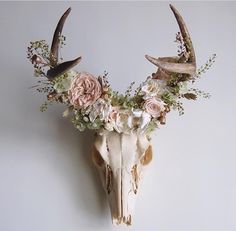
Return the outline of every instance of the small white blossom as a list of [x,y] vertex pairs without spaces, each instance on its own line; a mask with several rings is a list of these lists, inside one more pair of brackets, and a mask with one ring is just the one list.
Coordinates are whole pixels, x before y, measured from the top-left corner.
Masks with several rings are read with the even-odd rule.
[[178,83],[179,89],[179,94],[186,94],[188,91],[187,81],[183,82]]
[[70,112],[69,108],[67,108],[63,113],[63,117],[67,117],[68,116]]

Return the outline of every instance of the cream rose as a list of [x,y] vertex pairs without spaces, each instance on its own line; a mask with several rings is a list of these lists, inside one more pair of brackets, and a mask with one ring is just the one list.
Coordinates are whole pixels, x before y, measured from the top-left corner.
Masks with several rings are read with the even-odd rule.
[[144,107],[147,113],[148,113],[155,118],[159,117],[161,112],[165,110],[165,106],[164,108],[165,103],[161,100],[153,98],[150,98],[146,100],[144,104]]
[[93,104],[94,105],[88,107],[89,118],[91,122],[94,122],[96,118],[100,117],[100,120],[105,121],[109,120],[108,119],[108,116],[111,111],[111,107],[110,103],[106,102],[104,99],[100,98]]
[[151,97],[154,97],[162,95],[167,89],[166,82],[167,81],[156,79],[149,78],[142,84],[141,88],[141,92],[144,94],[144,98],[147,99]]
[[129,127],[129,123],[128,122],[131,115],[131,111],[129,110],[124,110],[117,108],[114,107],[109,115],[108,119],[108,123],[110,123],[110,124],[116,132],[121,133],[129,133],[131,127]]
[[145,130],[149,123],[151,119],[151,115],[144,111],[139,109],[134,109],[128,110],[130,109],[125,109],[113,108],[113,109],[109,115],[108,120],[106,124],[109,129],[110,130],[114,129],[116,132],[121,133],[129,134],[135,129],[137,129],[142,132]]
[[101,86],[97,79],[90,74],[85,72],[82,72],[77,75],[73,80],[71,84],[71,87],[68,93],[69,93],[69,98],[70,102],[74,107],[79,108],[85,108],[93,104],[101,95]]

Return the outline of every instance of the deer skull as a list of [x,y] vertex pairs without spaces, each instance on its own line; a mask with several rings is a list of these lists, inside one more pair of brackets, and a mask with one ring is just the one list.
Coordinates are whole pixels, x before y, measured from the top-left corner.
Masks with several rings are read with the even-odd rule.
[[[107,132],[98,133],[96,137],[93,153],[93,160],[99,172],[102,183],[109,200],[112,219],[116,224],[124,223],[130,226],[132,219],[136,197],[145,167],[152,161],[152,150],[149,138],[144,134],[136,133],[132,133],[128,135],[123,133]],[[157,59],[147,55],[145,57],[152,63],[158,67],[157,72],[153,74],[152,78],[163,79],[169,79],[172,73],[181,73],[182,78],[190,78],[196,71],[196,59],[191,39],[183,19],[177,10],[170,4],[171,9],[173,12],[178,23],[182,37],[186,44],[186,52],[179,57],[162,57]],[[160,121],[163,125],[165,122],[165,114],[164,112]]]
[[109,201],[112,219],[117,224],[123,223],[130,225],[132,220],[136,198],[139,188],[140,182],[142,178],[144,170],[151,161],[152,159],[152,150],[149,138],[144,134],[133,133],[129,134],[105,131],[96,135],[93,153],[92,152],[93,161],[98,169],[101,180]]
[[[136,132],[132,131],[128,134],[114,131],[103,130],[96,133],[95,143],[92,154],[92,158],[99,172],[102,183],[109,200],[111,214],[113,222],[117,224],[123,223],[130,225],[132,221],[136,197],[139,190],[140,183],[145,169],[152,160],[152,149],[148,135],[137,130]],[[157,71],[152,76],[153,79],[168,80],[173,73],[180,73],[181,80],[191,79],[191,77],[196,71],[196,59],[191,39],[183,19],[177,10],[171,4],[171,8],[179,26],[182,37],[186,45],[186,50],[177,57],[166,57],[156,58],[146,55],[146,58],[157,67]],[[47,73],[47,77],[50,81],[57,77],[62,75],[79,63],[81,59],[81,57],[66,62],[58,63],[58,51],[60,38],[64,23],[71,10],[70,7],[62,16],[58,23],[53,37],[50,54],[50,68]],[[168,106],[160,115],[159,120],[161,124],[165,124],[165,116],[169,111]]]

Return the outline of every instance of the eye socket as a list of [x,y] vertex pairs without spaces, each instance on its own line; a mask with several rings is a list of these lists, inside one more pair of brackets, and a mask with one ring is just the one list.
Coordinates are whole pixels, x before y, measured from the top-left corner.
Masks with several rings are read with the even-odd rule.
[[145,152],[145,153],[142,157],[140,161],[142,165],[148,165],[152,160],[152,155],[153,157],[152,150],[152,146],[150,145]]
[[104,161],[101,155],[94,146],[93,148],[92,153],[92,159],[95,165],[99,166],[97,167],[102,167],[104,165]]

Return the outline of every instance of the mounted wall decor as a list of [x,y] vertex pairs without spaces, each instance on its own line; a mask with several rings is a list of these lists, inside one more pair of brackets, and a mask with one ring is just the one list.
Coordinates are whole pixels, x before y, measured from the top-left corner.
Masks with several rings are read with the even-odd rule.
[[68,61],[63,61],[59,56],[59,50],[64,44],[65,38],[62,34],[64,23],[71,10],[70,8],[63,14],[58,23],[55,31],[50,49],[46,42],[42,40],[31,42],[28,48],[28,58],[34,66],[35,75],[39,78],[36,88],[39,92],[47,93],[47,100],[41,107],[41,111],[45,111],[48,105],[55,101],[64,104],[66,108],[63,115],[69,117],[78,130],[93,129],[95,132],[95,140],[92,152],[92,159],[99,172],[102,184],[108,198],[113,222],[117,224],[124,223],[131,226],[135,203],[143,173],[148,166],[152,159],[151,132],[166,123],[166,115],[173,109],[178,109],[180,114],[185,113],[181,99],[196,100],[199,95],[208,98],[210,95],[190,86],[215,62],[215,54],[210,58],[204,66],[196,70],[196,59],[192,41],[184,21],[178,11],[170,5],[179,26],[180,32],[175,35],[178,46],[177,56],[156,58],[146,55],[146,59],[157,67],[157,71],[150,76],[133,91],[134,82],[129,86],[124,94],[120,94],[112,89],[107,79],[108,74],[96,77],[87,72],[79,72],[71,69],[81,61],[81,57]]

